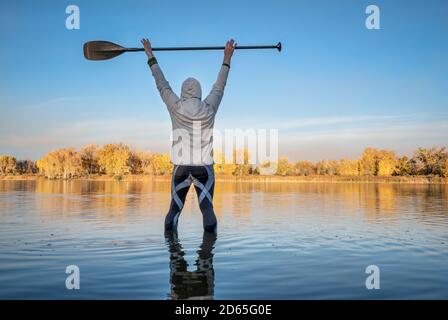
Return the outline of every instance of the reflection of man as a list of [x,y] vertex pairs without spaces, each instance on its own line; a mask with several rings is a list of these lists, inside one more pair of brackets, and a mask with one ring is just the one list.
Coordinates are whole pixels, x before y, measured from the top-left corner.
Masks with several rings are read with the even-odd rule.
[[172,231],[167,231],[165,235],[170,254],[170,278],[171,290],[170,297],[173,299],[213,299],[214,293],[214,287],[213,250],[216,239],[216,233],[208,232],[204,232],[202,244],[197,252],[198,256],[195,262],[196,270],[192,271],[188,271],[188,263],[184,260],[185,253],[182,249],[177,237],[177,233]]
[[233,40],[228,41],[224,50],[224,58],[216,81],[207,97],[203,100],[200,83],[195,78],[188,78],[183,82],[180,97],[175,94],[166,79],[152,51],[151,45],[148,39],[141,39],[148,57],[148,62],[158,90],[163,101],[166,105],[171,118],[173,134],[171,161],[174,165],[172,180],[172,199],[169,211],[165,219],[165,230],[176,229],[179,216],[182,210],[189,187],[193,183],[197,193],[199,205],[202,213],[204,230],[209,231],[215,231],[217,227],[217,221],[213,208],[214,175],[213,166],[213,134],[214,120],[223,95],[230,67],[231,59],[235,48]]

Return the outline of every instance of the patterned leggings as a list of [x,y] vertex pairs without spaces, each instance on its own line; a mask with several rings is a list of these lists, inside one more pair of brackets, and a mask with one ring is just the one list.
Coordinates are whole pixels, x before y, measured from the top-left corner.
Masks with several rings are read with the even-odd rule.
[[214,176],[214,172],[213,165],[201,166],[197,166],[175,165],[172,177],[172,196],[170,208],[165,219],[165,230],[177,230],[178,219],[184,205],[185,199],[192,182],[194,184],[198,198],[199,205],[203,216],[203,226],[205,231],[212,232],[216,231],[217,225],[217,220],[213,208]]

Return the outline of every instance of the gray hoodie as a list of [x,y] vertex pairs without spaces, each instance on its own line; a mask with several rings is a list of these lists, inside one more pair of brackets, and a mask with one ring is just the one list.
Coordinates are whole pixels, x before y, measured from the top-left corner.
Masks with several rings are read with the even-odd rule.
[[193,78],[187,78],[182,85],[180,98],[174,93],[155,59],[149,66],[162,99],[166,105],[170,115],[172,124],[172,133],[171,162],[176,165],[210,165],[214,163],[213,158],[213,135],[214,119],[223,95],[229,71],[229,66],[224,64],[222,65],[215,83],[209,95],[203,100],[201,87],[199,82]]

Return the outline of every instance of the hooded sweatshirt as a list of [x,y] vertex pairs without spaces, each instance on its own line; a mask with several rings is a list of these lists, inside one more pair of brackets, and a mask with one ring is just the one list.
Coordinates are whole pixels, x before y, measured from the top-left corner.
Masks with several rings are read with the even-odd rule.
[[158,90],[169,112],[172,124],[172,130],[171,139],[172,143],[171,150],[171,162],[176,165],[211,165],[214,163],[213,158],[213,131],[215,116],[223,96],[230,66],[226,64],[222,65],[216,81],[207,97],[202,100],[202,92],[200,83],[195,78],[188,78],[183,82],[181,90],[181,96],[179,97],[174,93],[164,76],[155,58],[151,58],[148,62]]

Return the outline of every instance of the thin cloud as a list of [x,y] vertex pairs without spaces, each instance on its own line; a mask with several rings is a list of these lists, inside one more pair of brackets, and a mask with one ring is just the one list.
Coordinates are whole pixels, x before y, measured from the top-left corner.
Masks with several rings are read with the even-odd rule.
[[39,110],[56,106],[61,107],[65,104],[68,103],[77,102],[89,99],[85,97],[57,97],[51,99],[39,102],[25,106],[24,109],[31,111],[35,110]]
[[149,122],[133,119],[105,120],[82,121],[58,127],[45,129],[37,134],[30,135],[26,133],[20,134],[20,132],[4,136],[2,139],[2,145],[17,148],[24,148],[37,145],[44,146],[78,146],[83,144],[92,143],[100,144],[117,141],[123,141],[138,144],[147,144],[148,141],[157,141],[166,136],[169,138],[170,126],[169,122]]
[[312,141],[310,142],[324,141],[328,142],[333,141],[370,141],[375,140],[379,142],[379,139],[391,140],[432,138],[439,138],[448,137],[447,123],[432,123],[430,124],[424,124],[406,125],[394,127],[382,126],[375,128],[362,128],[335,130],[330,130],[296,134],[298,133],[287,134],[289,133],[281,135],[281,141],[286,142],[301,142]]

